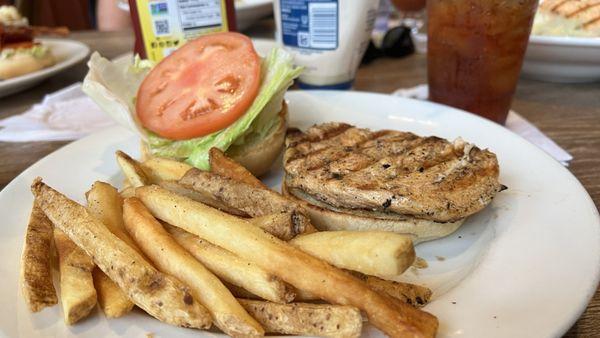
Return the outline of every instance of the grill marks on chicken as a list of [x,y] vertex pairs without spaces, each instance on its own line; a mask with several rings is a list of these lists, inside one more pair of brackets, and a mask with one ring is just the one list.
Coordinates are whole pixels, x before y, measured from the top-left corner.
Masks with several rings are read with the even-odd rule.
[[341,123],[328,123],[312,127],[304,133],[298,130],[290,130],[287,135],[284,162],[287,186],[291,194],[308,194],[313,198],[332,207],[358,211],[372,211],[405,215],[440,222],[447,222],[462,219],[484,208],[501,188],[498,180],[499,170],[496,156],[488,150],[482,150],[459,139],[452,143],[437,137],[420,137],[412,133],[387,130],[372,131]]

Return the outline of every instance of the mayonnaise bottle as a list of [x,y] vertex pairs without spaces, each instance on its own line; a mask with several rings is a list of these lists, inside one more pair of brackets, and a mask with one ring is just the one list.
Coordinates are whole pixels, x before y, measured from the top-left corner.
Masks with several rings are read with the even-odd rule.
[[347,89],[351,88],[358,67],[364,53],[368,46],[379,3],[379,0],[274,0],[274,7],[276,26],[276,41],[294,56],[296,64],[305,68],[298,81],[299,87],[307,89]]

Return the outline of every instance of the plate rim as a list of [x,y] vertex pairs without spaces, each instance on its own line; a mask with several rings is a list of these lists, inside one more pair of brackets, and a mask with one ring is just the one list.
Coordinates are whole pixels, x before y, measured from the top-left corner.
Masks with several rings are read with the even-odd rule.
[[559,36],[532,35],[531,35],[529,41],[529,43],[540,45],[562,46],[583,47],[600,48],[600,37],[581,37]]

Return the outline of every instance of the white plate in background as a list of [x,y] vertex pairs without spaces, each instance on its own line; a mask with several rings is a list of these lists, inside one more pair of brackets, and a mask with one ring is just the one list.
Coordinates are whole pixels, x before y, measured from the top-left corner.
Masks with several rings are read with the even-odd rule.
[[522,75],[527,78],[535,79],[545,81],[567,83],[592,82],[600,81],[600,38],[576,37],[546,36],[532,35],[530,38],[522,71]]
[[[597,287],[600,269],[600,222],[597,210],[586,191],[571,173],[541,150],[504,128],[474,115],[433,103],[377,94],[330,91],[290,91],[286,96],[289,101],[290,125],[303,128],[320,122],[341,121],[368,128],[407,130],[422,135],[436,135],[450,139],[459,137],[496,152],[500,165],[500,181],[510,188],[500,193],[486,209],[466,221],[459,231],[443,239],[420,244],[416,247],[417,255],[426,259],[430,267],[415,272],[411,270],[401,277],[432,287],[434,294],[433,301],[424,309],[438,316],[440,322],[439,337],[560,337],[580,316]],[[114,158],[114,152],[119,149],[139,157],[139,140],[130,132],[120,127],[114,127],[72,143],[42,159],[13,180],[0,194],[0,214],[3,222],[0,228],[0,273],[2,280],[0,291],[0,337],[141,337],[150,332],[156,337],[216,337],[215,333],[178,328],[161,323],[137,310],[121,318],[108,320],[98,311],[78,324],[68,327],[63,323],[60,305],[35,314],[29,313],[18,286],[19,262],[24,233],[32,200],[29,185],[36,176],[42,176],[48,184],[80,202],[84,200],[83,194],[95,180],[104,180],[119,186],[124,182]],[[279,162],[264,181],[272,187],[278,186],[282,175]],[[366,324],[363,334],[368,337],[382,337],[382,333]]]
[[42,81],[82,61],[88,56],[89,52],[88,46],[78,41],[65,39],[49,39],[43,38],[35,40],[49,47],[57,61],[55,65],[28,74],[5,80],[0,80],[0,97],[6,96],[23,90],[29,88]]

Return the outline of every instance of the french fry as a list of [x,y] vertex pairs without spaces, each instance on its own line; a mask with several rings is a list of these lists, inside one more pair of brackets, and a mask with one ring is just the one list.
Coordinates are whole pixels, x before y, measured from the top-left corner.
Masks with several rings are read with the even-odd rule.
[[193,167],[183,162],[159,157],[150,157],[141,163],[141,166],[147,176],[153,184],[157,184],[163,181],[175,181],[181,179],[189,169],[193,168]]
[[115,282],[121,289],[126,291],[129,298],[137,305],[151,315],[164,322],[183,327],[206,328],[210,327],[212,320],[208,311],[191,296],[188,288],[176,279],[159,272],[136,251],[110,232],[102,223],[94,217],[83,207],[45,184],[38,178],[33,183],[31,187],[33,193],[39,206],[56,227],[60,229],[78,246],[93,258],[95,264]]
[[50,260],[52,250],[53,234],[53,227],[50,221],[39,207],[34,202],[31,212],[25,236],[24,246],[21,259],[21,273],[20,275],[22,291],[29,308],[33,312],[38,312],[46,307],[55,305],[58,301],[52,278],[52,270]]
[[179,183],[175,181],[162,181],[158,184],[164,188],[175,193],[182,195],[199,202],[203,203],[212,207],[220,210],[229,214],[241,217],[250,217],[247,213],[239,209],[230,206],[222,202],[216,198],[212,195],[202,190],[195,190],[188,186]]
[[268,302],[243,299],[239,299],[239,301],[249,313],[260,322],[268,333],[329,337],[360,337],[362,328],[362,319],[359,309],[349,306],[322,304],[295,303],[287,304],[279,304]]
[[368,275],[383,276],[396,276],[402,274],[415,261],[415,253],[411,236],[381,231],[369,231],[365,232],[349,231],[328,231],[324,232],[317,232],[296,237],[290,241],[292,245],[339,268],[357,271]]
[[222,248],[208,242],[194,235],[179,228],[169,225],[164,225],[166,230],[170,233],[177,242],[190,253],[207,268],[222,280],[233,285],[240,287],[263,299],[279,303],[286,303],[292,301],[295,296],[293,289],[288,285],[272,274],[267,272],[250,261],[241,258]]
[[[129,235],[124,231],[122,211],[122,204],[123,200],[115,188],[106,183],[97,181],[86,194],[88,204],[87,208],[90,213],[104,224],[112,233],[131,246],[133,242]],[[99,306],[108,318],[116,318],[122,316],[132,310],[134,304],[127,296],[125,292],[118,287],[106,274],[96,267],[92,273],[97,293]]]
[[240,164],[226,156],[220,149],[214,147],[209,150],[209,157],[210,171],[221,176],[230,178],[236,181],[238,181],[260,189],[269,189],[269,188],[244,167]]
[[151,182],[142,168],[139,162],[135,160],[125,153],[121,151],[117,151],[116,154],[117,161],[128,182],[134,187],[137,187],[145,185],[152,183]]
[[300,234],[301,230],[298,226],[299,222],[296,218],[301,217],[296,210],[287,212],[272,214],[248,219],[252,224],[260,228],[278,238],[285,241],[288,241]]
[[101,270],[97,267],[95,267],[92,273],[93,280],[97,295],[98,304],[101,309],[107,318],[118,318],[130,312],[135,304],[127,297],[126,293]]
[[97,297],[93,282],[92,273],[94,266],[93,260],[64,234],[60,229],[54,228],[54,241],[58,256],[58,262],[60,274],[60,295],[65,324],[72,325],[88,315],[95,306],[97,302]]
[[362,276],[362,278],[371,289],[387,295],[402,302],[419,307],[426,305],[430,300],[432,295],[432,291],[426,287],[414,284],[392,281],[382,279],[372,276]]
[[[283,240],[288,240],[303,232],[304,224],[303,214],[300,214],[298,211],[294,210],[261,216],[250,219],[253,224]],[[159,185],[164,188],[177,194],[185,196],[193,200],[200,202],[229,214],[241,217],[248,217],[247,213],[239,209],[227,205],[205,191],[201,190],[198,191],[190,187],[174,181],[162,181]]]
[[135,197],[135,188],[130,186],[125,188],[124,188],[120,191],[120,195],[123,199],[133,197]]
[[[386,280],[373,276],[369,276],[352,271],[346,271],[349,273],[365,282],[369,288],[383,295],[390,297],[395,303],[399,302],[408,304],[417,307],[421,307],[427,304],[430,300],[432,295],[432,291],[426,287],[414,284]],[[296,296],[295,301],[313,301],[320,300],[320,298],[305,290],[296,290]],[[238,297],[245,297],[241,295]]]
[[297,216],[294,220],[297,228],[300,233],[305,233],[314,229],[310,223],[310,220],[303,209],[296,203],[274,191],[262,188],[257,188],[242,182],[235,181],[229,178],[225,177],[209,172],[201,171],[195,168],[188,171],[179,182],[180,183],[194,190],[207,196],[211,196],[228,206],[242,211],[246,213],[251,217],[257,217],[286,212],[296,212]]
[[90,190],[85,193],[88,204],[87,208],[90,213],[104,224],[108,230],[143,256],[142,252],[135,241],[131,237],[125,228],[123,217],[123,198],[114,187],[107,183],[99,181],[95,181]]
[[224,332],[232,336],[259,336],[264,335],[264,331],[258,322],[247,313],[221,281],[175,241],[162,226],[150,213],[137,198],[125,199],[124,206],[124,218],[126,228],[144,252],[160,270],[177,278],[189,286],[195,298],[199,300],[210,311],[216,325]]
[[399,304],[372,290],[359,279],[299,250],[256,227],[244,220],[224,213],[156,186],[144,186],[136,189],[136,195],[157,218],[197,235],[239,256],[254,262],[264,269],[278,276],[298,289],[306,290],[333,304],[350,305],[365,311],[370,321],[390,337],[434,337],[438,326],[437,318],[426,312],[421,311],[406,304]]

